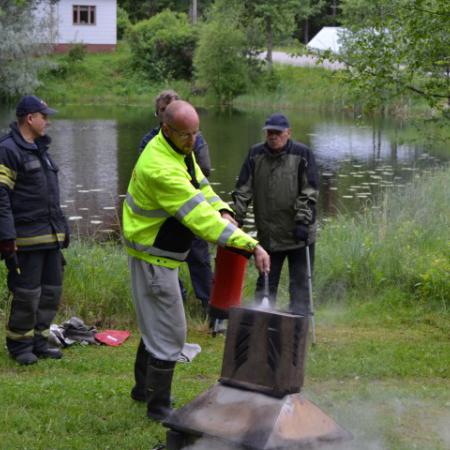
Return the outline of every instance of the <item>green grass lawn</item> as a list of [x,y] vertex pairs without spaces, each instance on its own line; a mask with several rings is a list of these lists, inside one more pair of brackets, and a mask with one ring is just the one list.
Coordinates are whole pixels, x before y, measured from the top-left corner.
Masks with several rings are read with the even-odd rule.
[[[309,349],[303,394],[356,436],[354,442],[346,445],[344,449],[429,450],[448,450],[450,443],[448,425],[450,418],[450,353],[448,319],[430,314],[435,319],[414,326],[399,319],[403,316],[409,317],[410,310],[398,310],[394,321],[386,320],[386,316],[371,317],[366,304],[345,307],[322,307],[317,314],[317,345]],[[0,413],[0,449],[150,449],[158,443],[165,441],[165,428],[145,418],[145,406],[130,399],[129,393],[133,383],[133,360],[139,334],[132,329],[132,337],[119,348],[103,346],[74,346],[66,349],[62,361],[44,360],[33,366],[21,368],[2,351],[0,355],[0,395],[2,406]],[[195,321],[191,326],[188,341],[199,343],[203,350],[192,363],[177,365],[173,392],[177,407],[184,405],[216,382],[220,374],[224,341],[224,336],[210,337],[205,324]]]

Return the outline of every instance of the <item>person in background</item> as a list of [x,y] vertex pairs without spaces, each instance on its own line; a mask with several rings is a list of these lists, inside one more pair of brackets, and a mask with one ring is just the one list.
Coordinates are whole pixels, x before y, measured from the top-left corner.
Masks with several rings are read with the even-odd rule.
[[[291,140],[291,130],[287,117],[277,112],[268,117],[263,128],[266,137],[265,142],[252,146],[241,169],[235,189],[232,194],[236,221],[242,226],[249,206],[253,201],[257,238],[271,256],[271,269],[269,277],[269,300],[272,306],[275,305],[280,276],[285,259],[288,259],[289,277],[289,310],[296,314],[308,315],[309,309],[307,266],[305,246],[309,246],[312,264],[313,264],[316,232],[316,208],[319,191],[319,176],[314,156],[310,149],[302,144]],[[264,279],[261,274],[257,280],[255,297],[260,303],[264,292]]]
[[[192,240],[191,249],[186,260],[190,275],[192,284],[196,297],[201,301],[203,310],[206,316],[207,313],[213,277],[210,258],[208,242],[196,236]],[[135,377],[135,384],[131,391],[131,395],[132,399],[143,402],[146,400],[145,385],[145,378],[148,356],[143,340],[141,339],[139,343],[136,355],[134,367]],[[180,100],[178,93],[173,90],[164,90],[158,94],[155,100],[155,115],[159,121],[159,125],[148,132],[143,138],[138,150],[140,155],[147,145],[160,131],[163,120],[164,113],[168,105],[175,100]],[[199,131],[195,138],[193,150],[195,158],[205,177],[209,177],[211,170],[211,166],[208,146],[200,131]],[[184,300],[186,296],[186,292],[180,279],[179,280],[180,287]]]
[[257,269],[263,272],[270,272],[270,259],[266,251],[251,237],[238,228],[233,218],[231,208],[214,192],[193,156],[193,149],[199,129],[199,116],[191,104],[176,99],[168,105],[164,113],[160,131],[147,145],[138,160],[132,174],[123,208],[123,222],[124,242],[128,252],[132,286],[132,295],[143,342],[148,355],[145,377],[145,400],[147,404],[147,417],[159,421],[164,420],[172,410],[170,396],[175,365],[183,348],[186,337],[186,321],[181,293],[177,280],[179,266],[188,256],[193,236],[197,235],[212,243],[241,250],[254,255]]
[[49,155],[48,150],[51,140],[46,131],[49,124],[49,116],[55,113],[44,101],[33,95],[22,97],[16,108],[17,121],[11,124],[9,133],[0,138],[0,252],[8,270],[7,277],[8,287],[12,294],[11,308],[6,330],[6,345],[10,355],[21,365],[29,365],[37,362],[39,358],[61,359],[63,353],[58,349],[49,347],[47,339],[50,325],[56,314],[62,292],[63,270],[63,260],[61,249],[68,247],[70,238],[68,225],[60,206],[58,174],[58,168]]

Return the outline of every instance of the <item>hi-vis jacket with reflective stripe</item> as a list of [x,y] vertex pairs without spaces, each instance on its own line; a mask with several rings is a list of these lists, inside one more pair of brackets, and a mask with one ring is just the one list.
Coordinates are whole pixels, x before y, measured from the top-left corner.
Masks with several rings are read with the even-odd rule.
[[174,149],[160,131],[149,143],[141,154],[133,171],[123,209],[123,224],[124,242],[130,255],[156,265],[174,268],[180,265],[187,257],[194,234],[208,241],[221,245],[252,252],[258,242],[220,216],[219,211],[224,210],[232,211],[230,207],[218,197],[194,159],[195,177],[199,184],[199,188],[194,187],[195,183],[188,171],[184,155]]
[[34,144],[26,142],[21,135],[16,123],[12,123],[8,134],[0,138],[0,240],[6,240],[15,239],[20,251],[56,248],[60,246],[69,230],[60,206],[59,189],[57,173],[58,169],[47,152],[50,138],[45,136],[36,140]]

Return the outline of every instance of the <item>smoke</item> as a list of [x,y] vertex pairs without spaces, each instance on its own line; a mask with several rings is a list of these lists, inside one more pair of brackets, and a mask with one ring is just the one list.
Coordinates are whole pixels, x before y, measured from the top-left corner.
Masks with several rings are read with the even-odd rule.
[[227,443],[218,439],[210,437],[204,437],[197,440],[194,444],[182,449],[185,450],[235,450],[239,448],[230,443]]

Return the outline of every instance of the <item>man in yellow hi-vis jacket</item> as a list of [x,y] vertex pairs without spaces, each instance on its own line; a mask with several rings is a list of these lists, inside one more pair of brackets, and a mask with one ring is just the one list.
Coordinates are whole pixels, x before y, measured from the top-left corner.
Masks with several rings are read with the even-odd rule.
[[123,210],[123,222],[124,240],[129,256],[129,265],[132,283],[132,293],[142,338],[149,355],[146,376],[147,417],[162,421],[170,412],[170,397],[172,380],[175,364],[184,345],[186,336],[186,323],[182,298],[178,282],[178,268],[188,255],[192,238],[195,234],[208,241],[254,254],[256,267],[261,272],[268,272],[270,268],[270,258],[264,249],[252,238],[237,227],[231,208],[217,196],[195,161],[192,151],[199,128],[199,116],[191,104],[178,100],[171,103],[165,111],[161,131],[149,143],[140,156],[132,174]]

